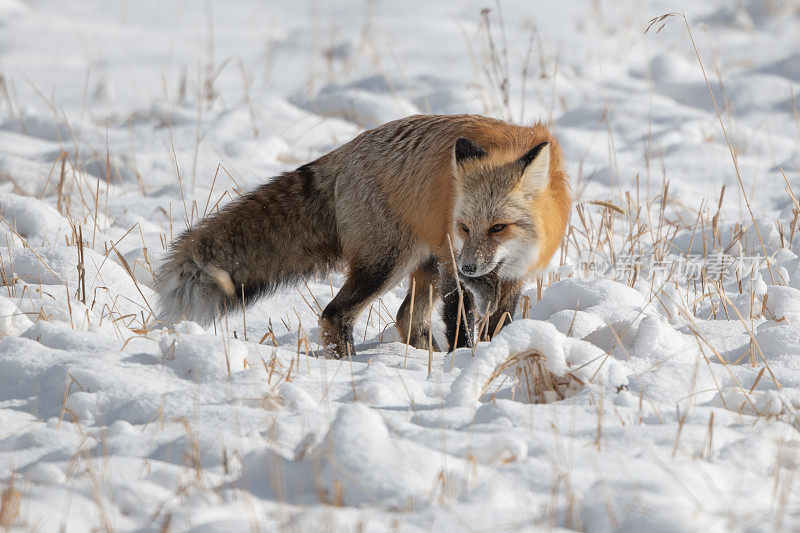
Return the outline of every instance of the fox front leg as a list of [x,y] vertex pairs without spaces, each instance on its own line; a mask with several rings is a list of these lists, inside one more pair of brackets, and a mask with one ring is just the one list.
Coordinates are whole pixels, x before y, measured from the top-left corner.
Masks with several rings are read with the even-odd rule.
[[[402,341],[418,349],[427,349],[430,337],[430,325],[429,320],[431,304],[435,305],[439,297],[439,272],[438,263],[435,257],[431,256],[420,265],[411,275],[414,290],[410,282],[408,292],[399,309],[396,319],[396,325]],[[434,338],[431,343],[433,351],[440,351],[438,344]],[[433,298],[430,298],[429,287],[433,287]]]
[[474,334],[474,301],[472,293],[462,285],[461,292],[463,299],[461,313],[459,306],[459,288],[452,270],[442,268],[441,276],[441,290],[443,302],[442,317],[445,324],[448,347],[448,352],[460,347],[472,347]]
[[476,321],[478,322],[477,341],[485,340],[490,336],[491,330],[487,330],[487,323],[490,316],[494,315],[498,307],[499,295],[501,282],[496,272],[490,272],[478,277],[462,277],[462,283],[472,295],[474,302],[474,310]]
[[490,340],[500,329],[511,321],[519,301],[523,284],[521,280],[501,280],[495,271],[482,276],[471,278],[462,276],[462,282],[473,301],[474,312],[479,316],[488,316],[488,320],[482,323],[477,339],[482,340]]
[[489,341],[503,327],[512,321],[515,312],[518,305],[521,294],[523,283],[520,281],[500,281],[497,287],[494,309],[489,317],[487,326],[484,330]]

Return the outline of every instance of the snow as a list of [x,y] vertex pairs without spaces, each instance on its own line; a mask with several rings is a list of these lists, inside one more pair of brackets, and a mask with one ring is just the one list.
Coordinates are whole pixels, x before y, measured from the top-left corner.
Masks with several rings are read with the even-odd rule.
[[[602,350],[591,343],[569,337],[558,330],[552,323],[523,319],[508,325],[490,342],[479,345],[471,359],[455,380],[448,395],[448,402],[455,404],[470,404],[482,399],[496,369],[513,354],[522,354],[533,351],[544,356],[544,368],[558,378],[571,374],[585,384],[594,383],[609,385],[618,389],[627,386],[628,382],[625,369]],[[465,356],[467,350],[462,350],[459,355]]]
[[[81,531],[387,530],[788,531],[800,530],[800,237],[796,216],[800,182],[798,7],[792,0],[676,2],[337,2],[73,2],[0,0],[0,422],[0,529]],[[265,180],[328,152],[370,126],[414,113],[484,113],[519,122],[547,120],[562,144],[576,201],[566,242],[540,280],[527,285],[518,317],[491,342],[445,355],[405,347],[392,326],[406,283],[381,296],[355,323],[357,356],[345,361],[319,359],[317,316],[344,281],[341,273],[286,290],[204,327],[190,322],[155,324],[154,270],[172,240],[191,223]],[[516,373],[533,356],[558,385],[533,404]],[[679,14],[646,28],[651,18],[684,9],[708,82]],[[722,278],[712,272],[721,253],[737,261]],[[434,317],[433,332],[443,345],[443,324]]]

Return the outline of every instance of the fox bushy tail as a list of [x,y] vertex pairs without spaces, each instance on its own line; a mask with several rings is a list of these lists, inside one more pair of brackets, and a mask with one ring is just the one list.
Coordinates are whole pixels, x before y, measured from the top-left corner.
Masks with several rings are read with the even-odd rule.
[[230,310],[241,306],[243,293],[246,304],[260,296],[274,292],[280,286],[294,284],[334,266],[342,252],[336,225],[332,186],[325,177],[317,174],[312,163],[281,175],[228,205],[184,232],[172,246],[157,275],[157,289],[159,294],[162,320],[172,322],[185,318],[207,324],[226,307]]

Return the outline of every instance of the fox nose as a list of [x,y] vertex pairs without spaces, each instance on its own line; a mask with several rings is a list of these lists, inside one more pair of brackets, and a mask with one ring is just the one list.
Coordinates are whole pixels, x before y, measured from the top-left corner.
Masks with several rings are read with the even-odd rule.
[[473,276],[477,270],[477,266],[475,264],[467,263],[466,263],[461,265],[459,269],[461,273],[467,276]]

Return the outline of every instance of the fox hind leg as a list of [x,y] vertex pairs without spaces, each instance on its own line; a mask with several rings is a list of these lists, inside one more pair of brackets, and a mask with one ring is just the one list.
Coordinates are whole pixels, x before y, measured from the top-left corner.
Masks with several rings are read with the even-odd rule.
[[347,280],[334,298],[325,308],[320,319],[320,324],[322,331],[322,340],[326,352],[338,358],[355,356],[355,349],[353,337],[353,324],[364,308],[371,300],[383,292],[394,277],[397,266],[396,261],[388,261],[376,264],[351,263]]
[[[402,341],[418,349],[427,349],[430,332],[430,325],[429,320],[431,303],[435,304],[439,297],[439,273],[438,262],[434,256],[429,256],[412,274],[410,279],[414,281],[413,302],[412,301],[412,286],[409,284],[409,290],[399,309],[396,319],[396,325]],[[431,346],[434,351],[440,351],[438,344],[434,339]],[[433,298],[432,302],[429,292],[431,285],[433,289]]]

